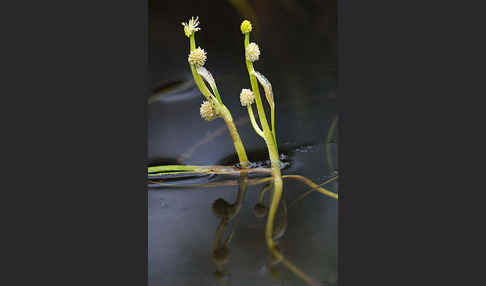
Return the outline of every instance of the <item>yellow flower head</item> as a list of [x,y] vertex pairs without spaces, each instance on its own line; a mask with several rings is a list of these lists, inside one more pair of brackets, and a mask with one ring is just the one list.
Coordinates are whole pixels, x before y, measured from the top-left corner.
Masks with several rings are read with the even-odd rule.
[[248,33],[252,31],[252,26],[250,21],[246,20],[244,20],[241,24],[240,28],[242,33],[244,33],[242,34]]
[[189,53],[188,60],[189,63],[194,65],[197,67],[204,66],[207,57],[205,51],[199,47],[200,48],[195,49]]
[[184,31],[185,35],[189,38],[193,33],[200,30],[200,28],[196,26],[200,25],[199,24],[198,18],[197,16],[194,20],[194,17],[190,17],[192,18],[186,23],[183,22],[182,24],[184,27]]

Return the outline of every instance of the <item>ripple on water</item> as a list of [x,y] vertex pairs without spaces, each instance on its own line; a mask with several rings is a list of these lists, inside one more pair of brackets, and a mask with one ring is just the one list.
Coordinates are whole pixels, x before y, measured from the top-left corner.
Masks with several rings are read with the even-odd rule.
[[[187,174],[174,172],[174,174],[153,175],[149,175],[149,187],[156,187],[187,186],[197,184],[203,184],[217,181],[221,178],[225,178],[226,175],[206,174]],[[322,152],[324,149],[322,144],[307,144],[295,145],[287,143],[283,143],[280,149],[281,153],[279,158],[281,169],[291,173],[303,168],[305,164],[302,157],[303,153]],[[249,168],[271,168],[271,163],[268,157],[268,153],[267,149],[259,149],[247,152],[247,155],[250,160]],[[233,153],[218,161],[217,165],[232,166],[239,168],[237,153]],[[149,165],[151,166],[162,165],[180,165],[178,159],[163,158],[163,159],[152,160]],[[336,166],[328,166],[333,167],[329,175],[337,175],[337,170]],[[332,151],[336,151],[334,147]]]

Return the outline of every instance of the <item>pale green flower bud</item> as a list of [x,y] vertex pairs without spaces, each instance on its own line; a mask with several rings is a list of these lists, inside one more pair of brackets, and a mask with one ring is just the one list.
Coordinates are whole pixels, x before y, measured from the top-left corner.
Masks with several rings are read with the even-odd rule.
[[240,28],[242,33],[244,33],[242,34],[248,33],[252,31],[252,26],[250,21],[246,20],[244,20],[241,24]]

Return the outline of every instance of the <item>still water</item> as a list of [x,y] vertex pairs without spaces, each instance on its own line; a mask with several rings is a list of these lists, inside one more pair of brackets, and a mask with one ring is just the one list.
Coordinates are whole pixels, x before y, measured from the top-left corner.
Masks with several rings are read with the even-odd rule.
[[[227,15],[208,22],[211,11],[197,11],[198,5],[180,16],[162,14],[156,10],[152,13],[150,46],[153,93],[148,100],[148,164],[234,165],[237,161],[230,136],[222,119],[206,122],[200,118],[199,107],[204,99],[194,84],[187,61],[188,42],[179,23],[199,14],[202,30],[196,34],[196,45],[206,49],[208,59],[205,67],[213,74],[224,103],[230,110],[248,154],[249,160],[260,166],[265,166],[268,159],[264,142],[252,129],[246,110],[239,105],[239,94],[242,88],[249,88],[250,84],[244,63],[243,38],[239,31],[240,15],[229,6],[222,7]],[[232,204],[238,197],[237,177],[212,175],[164,180],[165,186],[150,184],[148,194],[148,274],[149,286],[176,285],[186,286],[199,285],[307,285],[281,265],[269,267],[270,259],[264,237],[266,218],[256,217],[253,211],[264,184],[249,186],[244,196],[240,196],[241,208],[235,218],[219,232],[229,251],[229,260],[220,270],[227,274],[222,280],[216,280],[214,274],[218,267],[213,260],[213,250],[220,220],[212,211],[212,203],[221,198]],[[318,184],[337,174],[337,136],[329,130],[337,115],[334,41],[318,24],[320,19],[309,6],[290,7],[287,0],[285,5],[276,7],[271,13],[264,7],[260,9],[260,29],[251,40],[259,43],[262,54],[259,61],[254,64],[256,70],[265,75],[272,83],[276,105],[276,125],[278,145],[283,165],[283,174],[301,174]],[[337,285],[337,201],[314,192],[299,201],[295,200],[310,188],[300,181],[284,179],[284,199],[288,208],[285,217],[281,207],[277,216],[277,224],[286,226],[279,240],[279,247],[286,257],[322,285]],[[273,18],[286,17],[293,14],[289,21],[280,25],[277,31],[264,23]],[[324,186],[330,191],[337,192],[337,181]],[[270,197],[267,193],[262,204],[268,206]],[[203,183],[205,187],[193,187]]]

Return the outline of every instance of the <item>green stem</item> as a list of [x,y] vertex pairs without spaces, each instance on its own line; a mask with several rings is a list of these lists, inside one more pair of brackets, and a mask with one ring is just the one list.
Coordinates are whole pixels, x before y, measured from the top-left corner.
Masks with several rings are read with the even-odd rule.
[[[207,99],[208,100],[213,97],[212,93],[209,90],[205,84],[201,77],[197,72],[196,68],[194,65],[190,64],[191,71],[192,73],[196,83],[200,90]],[[190,51],[192,51],[196,49],[195,40],[195,33],[193,33],[190,37]],[[215,92],[219,103],[222,103],[219,93],[216,87]]]
[[[217,100],[213,100],[220,115],[226,123],[228,129],[233,140],[234,146],[236,151],[242,168],[246,168],[249,164],[245,149],[229,111],[222,103],[219,93],[216,87],[214,91],[216,93],[217,99],[214,96],[209,90],[199,74],[198,74],[195,66],[190,63],[190,66],[193,76],[198,87],[207,100],[215,99]],[[196,48],[195,41],[195,37],[194,32],[190,37],[190,50],[192,51]]]
[[271,118],[272,132],[276,148],[278,149],[276,137],[275,130],[275,109],[273,104],[273,108],[271,105]]
[[[263,107],[257,80],[253,74],[254,69],[252,62],[246,60],[246,63],[250,79],[252,89],[255,96],[255,100],[257,107],[258,114],[264,135],[264,139],[269,153],[271,164],[273,179],[274,180],[273,184],[274,188],[273,197],[271,202],[269,214],[266,227],[266,238],[267,244],[271,252],[277,251],[274,248],[274,242],[272,239],[273,228],[276,211],[278,207],[282,193],[282,180],[279,162],[279,157],[276,144],[269,127]],[[245,51],[249,43],[249,33],[245,33],[244,45]]]
[[265,185],[261,191],[259,192],[258,197],[258,201],[259,203],[263,203],[265,193],[270,189],[271,189],[272,185],[273,184],[267,184],[269,185]]
[[311,187],[315,190],[327,196],[331,197],[335,199],[338,199],[338,194],[332,192],[327,190],[312,182],[312,181],[305,177],[298,175],[286,175],[282,177],[284,178],[288,178],[297,179],[303,182]]
[[161,165],[163,166],[158,166],[148,167],[148,173],[157,173],[161,172],[178,171],[192,171],[197,172],[203,169],[201,166],[187,165]]
[[253,106],[249,105],[247,107],[250,120],[253,128],[257,134],[263,138],[264,138],[264,135],[262,130],[261,130],[256,122],[253,112],[252,107]]
[[231,114],[227,108],[222,104],[218,105],[218,110],[221,117],[222,117],[226,124],[229,132],[233,140],[235,150],[236,150],[240,163],[240,164],[242,168],[246,168],[249,164],[246,152],[244,146],[238,133],[235,125],[232,118]]
[[222,238],[225,228],[228,223],[229,222],[225,219],[222,219],[219,224],[216,231],[213,244],[213,250],[215,250],[219,248],[220,247]]
[[229,220],[232,220],[240,211],[243,204],[248,184],[248,173],[244,170],[241,175],[239,179],[238,192],[236,201],[231,206]]
[[[196,68],[194,65],[190,64],[191,71],[193,75],[193,77],[198,87],[201,92],[206,98],[209,101],[213,96],[212,94],[207,87],[200,76],[197,72]],[[195,43],[194,34],[192,34],[190,38],[190,51],[193,51],[195,48]]]
[[[289,208],[290,208],[294,205],[299,201],[306,197],[316,189],[312,188],[311,189],[305,192],[300,195],[289,204]],[[338,179],[338,175],[327,180],[320,184],[318,185],[321,186],[321,187],[332,182],[336,181]],[[283,177],[285,177],[284,175]]]
[[[270,157],[274,189],[266,225],[265,238],[270,252],[274,257],[282,262],[285,266],[310,285],[318,285],[316,282],[289,261],[285,259],[275,246],[275,243],[272,238],[274,226],[275,216],[282,194],[282,178],[279,163],[279,157],[276,142],[269,127],[262,104],[257,81],[255,77],[252,73],[254,70],[252,63],[246,59],[246,63],[252,88],[255,96],[255,100],[261,125],[264,133],[264,139],[267,146]],[[245,50],[249,43],[249,33],[245,33],[245,37],[244,44]]]
[[269,174],[272,172],[270,168],[265,168],[261,167],[248,169],[241,169],[234,166],[211,165],[203,166],[205,165],[197,166],[173,165],[164,165],[160,166],[155,166],[149,167],[148,173],[148,177],[157,175],[174,174],[216,174],[237,175],[242,176],[242,173],[245,172],[251,174]]

